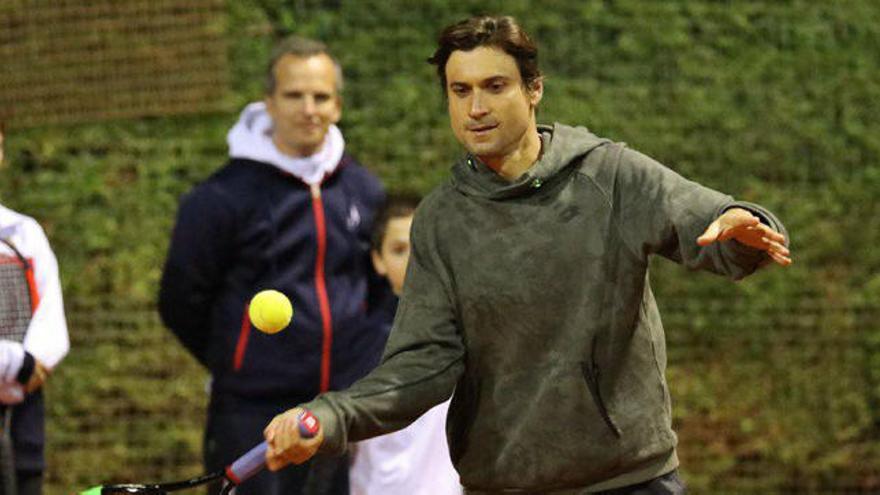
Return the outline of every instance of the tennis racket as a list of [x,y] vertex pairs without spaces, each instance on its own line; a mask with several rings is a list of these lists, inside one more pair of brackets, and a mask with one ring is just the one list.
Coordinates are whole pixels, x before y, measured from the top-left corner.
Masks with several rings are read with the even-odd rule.
[[[0,239],[3,245],[8,247],[12,255],[0,254],[0,339],[22,343],[36,305],[36,293],[31,265],[9,239]],[[0,437],[0,495],[16,495],[15,461],[11,433],[11,425],[13,406],[5,404],[2,408],[2,433]]]
[[[94,487],[79,495],[133,494],[144,494],[159,495],[203,485],[220,479],[224,479],[224,485],[221,491],[221,495],[229,494],[232,489],[261,471],[265,468],[265,458],[268,445],[263,441],[224,469],[188,480],[157,484],[125,484],[105,485]],[[312,438],[318,432],[319,424],[317,418],[308,411],[303,411],[298,418],[300,435],[305,438]]]

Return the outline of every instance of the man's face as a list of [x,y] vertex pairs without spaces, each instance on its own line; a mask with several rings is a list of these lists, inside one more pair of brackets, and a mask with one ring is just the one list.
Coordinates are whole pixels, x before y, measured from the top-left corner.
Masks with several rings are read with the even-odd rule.
[[337,123],[341,116],[341,98],[337,91],[337,75],[332,59],[324,53],[315,56],[301,57],[290,55],[281,56],[274,67],[276,86],[273,93],[265,97],[266,106],[274,124],[273,140],[278,148],[285,154],[293,156],[307,156],[313,154],[319,150],[331,125]]
[[372,251],[372,260],[377,273],[387,278],[395,294],[400,295],[402,291],[407,265],[410,253],[410,232],[413,219],[412,215],[392,218],[388,221],[380,252]]
[[539,80],[530,91],[524,87],[515,59],[499,48],[482,46],[469,51],[454,51],[449,58],[446,65],[448,107],[452,129],[459,142],[470,152],[487,162],[507,157],[522,146],[528,132],[535,132],[535,117],[534,110],[542,96],[542,86]]

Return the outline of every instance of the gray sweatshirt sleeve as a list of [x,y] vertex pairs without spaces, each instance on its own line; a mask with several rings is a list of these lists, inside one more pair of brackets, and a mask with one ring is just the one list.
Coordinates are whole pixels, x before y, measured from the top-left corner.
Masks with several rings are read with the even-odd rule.
[[448,399],[464,369],[464,346],[456,324],[455,307],[450,296],[450,280],[441,267],[441,262],[431,235],[422,233],[431,229],[430,220],[424,221],[417,212],[412,229],[412,249],[403,293],[381,364],[367,376],[344,391],[326,393],[305,405],[323,424],[325,439],[320,452],[335,454],[343,452],[348,442],[361,440],[403,428],[432,407]]
[[765,252],[744,245],[734,240],[715,243],[705,247],[697,245],[696,240],[714,220],[726,210],[737,207],[749,210],[770,227],[788,237],[785,227],[770,211],[756,204],[736,201],[731,197],[686,179],[647,156],[624,147],[618,147],[619,154],[610,189],[623,237],[630,248],[646,259],[648,254],[659,254],[692,269],[706,270],[738,280],[750,274],[771,260]]

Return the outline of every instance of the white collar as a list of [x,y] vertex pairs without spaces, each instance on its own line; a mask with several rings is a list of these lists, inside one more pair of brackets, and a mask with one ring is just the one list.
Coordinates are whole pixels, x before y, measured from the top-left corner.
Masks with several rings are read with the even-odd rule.
[[227,136],[230,157],[249,159],[270,164],[297,177],[307,184],[320,184],[327,175],[333,173],[338,166],[343,155],[345,143],[341,132],[336,125],[331,125],[320,149],[312,155],[305,157],[293,157],[285,154],[279,150],[272,140],[273,122],[263,102],[257,102],[247,105],[241,114],[238,121],[229,132]]

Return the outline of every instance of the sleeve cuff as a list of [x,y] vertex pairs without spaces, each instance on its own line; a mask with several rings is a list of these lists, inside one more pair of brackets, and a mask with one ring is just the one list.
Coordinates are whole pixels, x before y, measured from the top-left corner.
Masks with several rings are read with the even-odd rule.
[[307,409],[318,418],[321,424],[324,438],[319,450],[320,454],[339,455],[345,452],[346,448],[345,431],[341,426],[339,416],[333,407],[323,396],[319,396],[318,398],[301,406]]
[[[735,257],[739,259],[742,265],[751,267],[743,276],[747,275],[754,272],[758,269],[769,264],[773,259],[764,251],[745,245],[734,239],[724,242],[724,248]],[[789,244],[788,236],[786,231],[780,222],[769,212],[758,205],[752,203],[741,201],[735,201],[723,209],[721,214],[731,209],[738,208],[748,211],[757,217],[761,223],[784,235],[786,239],[785,245]]]
[[725,208],[722,213],[732,209],[739,208],[747,211],[758,217],[762,224],[766,225],[773,228],[773,225],[769,218],[766,217],[763,212],[756,208],[751,207],[748,203],[737,202]]

